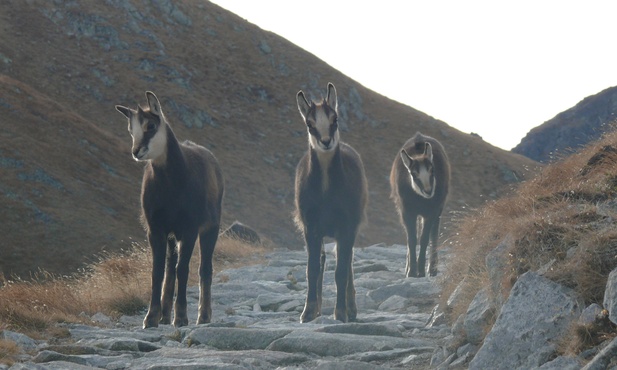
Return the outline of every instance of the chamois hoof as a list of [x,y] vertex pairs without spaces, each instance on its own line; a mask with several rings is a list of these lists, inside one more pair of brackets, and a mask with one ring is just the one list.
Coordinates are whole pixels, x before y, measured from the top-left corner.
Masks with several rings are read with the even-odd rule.
[[169,325],[171,322],[171,321],[170,317],[162,317],[159,322],[159,324],[165,325]]
[[174,325],[175,327],[179,327],[188,326],[188,318],[184,317],[182,318],[178,318],[174,319]]
[[148,314],[144,319],[143,323],[143,327],[144,329],[151,328],[155,328],[159,326],[159,318],[154,315],[152,315]]
[[316,308],[306,308],[306,307],[301,315],[300,322],[303,323],[307,323],[314,320],[316,318],[322,315],[321,314]]
[[337,320],[345,323],[350,321],[346,312],[342,310],[337,309],[336,311],[335,309],[334,316],[335,320]]
[[348,322],[356,322],[357,320],[357,309],[348,309],[347,312],[347,316]]

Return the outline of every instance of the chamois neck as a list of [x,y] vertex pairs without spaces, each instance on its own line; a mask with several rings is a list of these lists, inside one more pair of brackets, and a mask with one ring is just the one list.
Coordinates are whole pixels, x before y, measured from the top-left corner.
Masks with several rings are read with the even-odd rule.
[[155,159],[151,161],[154,169],[157,170],[161,170],[168,173],[182,173],[185,168],[185,163],[182,151],[173,131],[169,125],[165,123],[165,128],[167,137],[165,149],[161,155]]
[[319,168],[321,174],[322,190],[325,191],[329,188],[330,180],[329,171],[332,165],[336,165],[337,160],[340,160],[340,145],[336,145],[336,147],[331,150],[327,151],[323,151],[310,147],[311,168]]

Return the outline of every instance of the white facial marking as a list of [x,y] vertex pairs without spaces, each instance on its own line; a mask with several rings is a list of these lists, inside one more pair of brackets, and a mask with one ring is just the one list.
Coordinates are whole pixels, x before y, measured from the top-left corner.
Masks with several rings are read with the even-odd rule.
[[130,121],[130,128],[133,141],[132,151],[134,159],[138,161],[157,160],[166,159],[161,155],[165,154],[167,138],[164,125],[163,123],[160,124],[156,133],[147,143],[144,143],[144,127],[140,124],[138,115],[134,115]]
[[[417,193],[427,199],[431,198],[434,194],[435,189],[432,185],[431,180],[431,174],[425,166],[420,166],[416,180],[414,182],[412,178],[412,186]],[[421,184],[421,188],[417,185],[416,181],[418,182]]]
[[144,160],[143,156],[147,150],[147,148],[140,148],[141,143],[143,139],[143,130],[140,124],[138,119],[137,114],[133,114],[130,120],[130,133],[132,137],[132,143],[133,141],[132,150],[133,156],[136,161]]
[[319,135],[319,137],[309,134],[309,142],[312,148],[318,151],[318,153],[323,153],[332,151],[337,146],[339,139],[339,134],[338,129],[335,131],[333,136],[330,135],[330,130],[331,122],[325,111],[322,107],[318,107],[315,111],[315,118],[314,127]]
[[152,160],[163,161],[167,158],[165,156],[166,152],[167,136],[165,124],[162,122],[156,133],[150,140],[148,147],[149,149],[146,155],[147,159]]

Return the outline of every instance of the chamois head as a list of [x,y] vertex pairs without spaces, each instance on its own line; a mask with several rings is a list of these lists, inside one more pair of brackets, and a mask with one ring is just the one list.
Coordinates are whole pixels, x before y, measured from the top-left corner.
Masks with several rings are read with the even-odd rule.
[[424,152],[421,154],[412,158],[404,149],[401,151],[400,155],[404,165],[409,173],[411,182],[412,189],[421,196],[427,199],[432,198],[435,192],[435,178],[433,164],[433,156],[431,144],[427,142],[425,145]]
[[137,111],[120,105],[114,107],[128,119],[128,129],[133,139],[132,154],[135,160],[140,161],[155,160],[165,154],[167,141],[166,122],[162,112],[161,105],[154,93],[147,91],[146,96],[148,103],[148,108],[143,109],[139,105]]
[[327,96],[319,103],[309,102],[302,91],[297,92],[297,100],[298,108],[304,120],[308,130],[310,147],[320,152],[327,152],[331,151],[337,147],[340,139],[339,135],[337,117],[337,96],[335,87],[332,83],[328,83],[327,88]]

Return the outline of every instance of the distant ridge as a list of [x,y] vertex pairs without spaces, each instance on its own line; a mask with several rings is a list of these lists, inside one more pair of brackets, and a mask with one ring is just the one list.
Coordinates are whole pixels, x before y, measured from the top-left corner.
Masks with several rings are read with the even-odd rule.
[[601,137],[605,132],[612,131],[615,127],[615,121],[617,117],[617,86],[608,88],[594,95],[585,98],[575,106],[557,115],[553,118],[539,126],[532,129],[512,151],[519,154],[524,155],[536,161],[544,163],[560,158]]

